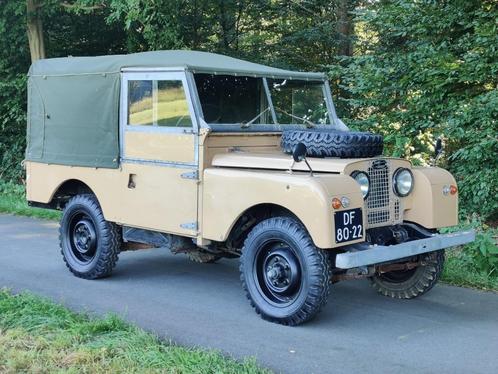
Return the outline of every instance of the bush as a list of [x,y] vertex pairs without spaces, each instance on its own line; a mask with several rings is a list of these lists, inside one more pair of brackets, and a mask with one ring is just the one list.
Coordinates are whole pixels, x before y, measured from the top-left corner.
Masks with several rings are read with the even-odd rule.
[[348,108],[350,124],[354,127],[370,129],[385,136],[386,150],[390,155],[410,158],[417,163],[427,164],[433,151],[433,143],[438,136],[444,139],[446,152],[441,164],[450,170],[458,181],[461,200],[461,212],[466,216],[474,212],[486,220],[496,219],[498,212],[498,94],[496,76],[498,69],[498,28],[496,22],[498,10],[494,1],[486,0],[439,2],[400,0],[373,2],[356,14],[356,21],[358,33],[357,55],[344,61],[345,68],[332,68],[333,77],[342,76],[342,88],[349,93],[342,101],[342,107]]

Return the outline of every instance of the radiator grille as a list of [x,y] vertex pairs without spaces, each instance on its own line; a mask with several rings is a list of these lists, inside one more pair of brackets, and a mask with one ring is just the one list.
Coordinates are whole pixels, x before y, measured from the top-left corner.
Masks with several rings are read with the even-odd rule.
[[368,172],[370,179],[370,193],[366,200],[367,214],[367,218],[369,226],[382,224],[390,221],[391,217],[390,200],[391,182],[389,164],[384,160],[374,160],[368,168]]

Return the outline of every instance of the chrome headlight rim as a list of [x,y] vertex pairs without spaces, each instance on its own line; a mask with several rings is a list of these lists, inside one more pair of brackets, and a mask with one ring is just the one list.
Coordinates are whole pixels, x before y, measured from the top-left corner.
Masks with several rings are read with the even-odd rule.
[[367,172],[359,170],[354,170],[350,175],[358,184],[360,187],[360,191],[362,185],[360,184],[356,178],[360,175],[364,175],[366,178],[368,182],[367,185],[367,190],[365,195],[363,195],[363,190],[362,193],[363,198],[365,201],[368,197],[370,193],[370,183],[371,185],[370,177]]
[[[393,175],[393,189],[395,194],[400,197],[405,197],[409,195],[413,190],[414,186],[414,179],[412,171],[407,168],[401,167],[397,169],[396,170]],[[404,193],[400,192],[398,185],[398,178],[402,172],[407,172],[410,176],[411,182],[410,187],[408,191]]]

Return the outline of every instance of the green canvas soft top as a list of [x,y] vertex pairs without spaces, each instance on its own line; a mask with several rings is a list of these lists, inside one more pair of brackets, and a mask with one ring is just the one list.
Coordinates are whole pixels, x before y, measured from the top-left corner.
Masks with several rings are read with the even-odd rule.
[[318,73],[299,72],[275,68],[238,59],[222,55],[198,51],[176,50],[160,51],[146,52],[124,55],[114,55],[91,57],[74,57],[47,59],[41,60],[33,64],[30,70],[29,76],[42,75],[69,75],[115,73],[125,68],[136,67],[178,67],[185,68],[194,72],[213,73],[221,73],[243,75],[305,79],[325,79],[325,74]]
[[28,114],[26,159],[30,161],[77,166],[108,168],[117,168],[119,163],[119,116],[120,72],[126,68],[183,68],[193,72],[299,79],[322,80],[326,79],[323,73],[315,73],[297,72],[274,68],[212,53],[179,50],[148,52],[134,54],[91,57],[70,57],[39,60],[32,65],[29,72],[28,89]]

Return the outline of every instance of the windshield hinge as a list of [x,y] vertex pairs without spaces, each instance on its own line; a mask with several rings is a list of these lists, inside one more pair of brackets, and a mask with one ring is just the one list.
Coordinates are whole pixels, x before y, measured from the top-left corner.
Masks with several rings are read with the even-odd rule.
[[198,180],[199,180],[199,174],[198,170],[195,170],[195,171],[184,173],[181,174],[181,178],[185,179]]

